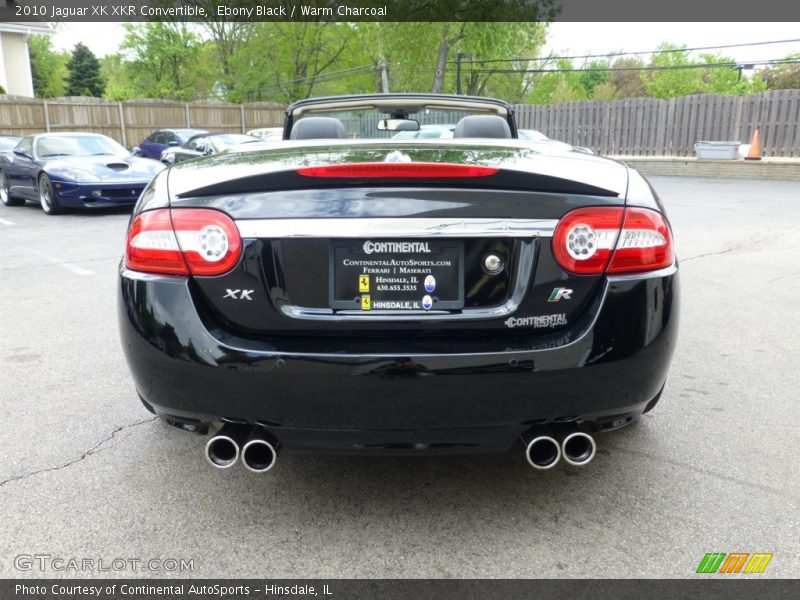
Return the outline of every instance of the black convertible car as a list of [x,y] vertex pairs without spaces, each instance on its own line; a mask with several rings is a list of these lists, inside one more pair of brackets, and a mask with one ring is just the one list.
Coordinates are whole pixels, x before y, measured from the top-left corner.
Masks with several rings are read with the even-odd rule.
[[[560,461],[583,466],[595,457],[594,433],[623,427],[654,407],[662,392],[676,341],[678,318],[678,278],[670,227],[658,197],[643,176],[623,164],[578,152],[547,152],[518,140],[512,106],[494,99],[429,95],[373,95],[302,100],[288,107],[282,145],[253,143],[225,153],[176,165],[159,174],[144,191],[131,219],[119,283],[119,312],[122,343],[144,406],[179,428],[212,434],[206,446],[207,459],[221,469],[241,462],[254,473],[268,471],[282,449],[361,453],[417,454],[506,451],[520,440],[527,460],[536,469],[548,469]],[[456,123],[452,139],[399,139],[391,136],[438,123]]]

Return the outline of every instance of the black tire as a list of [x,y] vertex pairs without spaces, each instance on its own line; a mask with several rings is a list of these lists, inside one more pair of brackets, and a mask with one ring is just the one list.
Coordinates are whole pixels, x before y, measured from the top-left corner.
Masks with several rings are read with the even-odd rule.
[[24,199],[12,197],[9,191],[7,181],[4,172],[0,169],[0,200],[4,206],[20,206],[26,203]]
[[56,198],[55,191],[47,174],[42,173],[39,179],[39,194],[41,207],[46,214],[51,215],[56,215],[64,211]]

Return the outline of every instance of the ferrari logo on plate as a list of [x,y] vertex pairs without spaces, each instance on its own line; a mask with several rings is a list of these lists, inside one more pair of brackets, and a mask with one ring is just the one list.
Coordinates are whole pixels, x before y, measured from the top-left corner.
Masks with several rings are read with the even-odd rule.
[[359,293],[370,292],[370,280],[369,275],[360,275],[359,278]]
[[365,311],[369,311],[371,308],[371,303],[370,296],[368,295],[362,295],[361,298],[361,309]]

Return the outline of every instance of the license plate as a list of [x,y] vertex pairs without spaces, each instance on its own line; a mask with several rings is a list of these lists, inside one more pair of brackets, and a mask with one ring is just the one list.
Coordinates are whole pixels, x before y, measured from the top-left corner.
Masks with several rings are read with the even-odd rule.
[[462,242],[450,240],[337,240],[331,243],[330,290],[330,306],[335,310],[382,311],[428,311],[461,309],[464,305],[463,281],[464,277],[463,261],[464,247]]

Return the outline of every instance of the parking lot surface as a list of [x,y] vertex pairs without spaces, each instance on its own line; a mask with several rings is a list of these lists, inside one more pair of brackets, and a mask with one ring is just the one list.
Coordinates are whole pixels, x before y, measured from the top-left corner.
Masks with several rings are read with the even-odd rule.
[[[652,178],[673,223],[682,276],[681,332],[677,351],[661,404],[632,427],[597,437],[598,457],[586,468],[559,467],[536,473],[525,462],[521,448],[502,456],[435,458],[378,458],[282,454],[275,469],[260,477],[237,467],[228,471],[213,470],[202,456],[206,437],[175,430],[156,420],[139,404],[120,349],[115,312],[115,277],[129,214],[122,212],[45,216],[37,206],[0,209],[0,387],[4,420],[0,432],[0,577],[124,576],[265,577],[691,577],[706,552],[769,552],[775,555],[762,577],[800,577],[800,471],[797,467],[800,305],[800,185],[796,182]],[[190,559],[194,570],[51,571],[19,570],[14,557],[36,554],[66,559]]]

